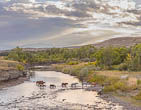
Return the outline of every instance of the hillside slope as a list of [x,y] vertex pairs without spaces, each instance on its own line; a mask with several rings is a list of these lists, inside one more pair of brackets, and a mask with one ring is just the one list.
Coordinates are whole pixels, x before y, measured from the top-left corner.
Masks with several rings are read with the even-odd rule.
[[105,47],[109,46],[120,47],[122,46],[129,47],[133,46],[139,43],[141,43],[141,37],[122,37],[120,38],[115,38],[108,40],[98,43],[94,44],[94,46],[99,48],[100,47]]

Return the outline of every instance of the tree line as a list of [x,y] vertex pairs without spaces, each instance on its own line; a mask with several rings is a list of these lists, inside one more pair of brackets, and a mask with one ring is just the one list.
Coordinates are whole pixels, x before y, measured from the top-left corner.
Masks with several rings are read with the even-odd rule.
[[108,70],[112,69],[111,70],[115,69],[119,70],[138,71],[140,71],[141,69],[141,44],[138,44],[129,48],[123,47],[114,47],[110,46],[108,47],[96,48],[92,45],[83,46],[79,48],[52,48],[42,51],[33,52],[29,51],[23,51],[23,49],[18,47],[10,51],[11,52],[7,55],[6,59],[11,60],[13,60],[21,62],[25,64],[38,64],[63,63],[72,64],[77,64],[81,62],[91,62],[94,66],[99,68],[101,69]]

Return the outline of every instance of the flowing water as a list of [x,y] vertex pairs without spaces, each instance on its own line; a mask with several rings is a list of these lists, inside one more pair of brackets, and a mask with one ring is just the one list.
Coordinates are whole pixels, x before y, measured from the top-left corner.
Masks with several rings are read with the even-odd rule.
[[[19,85],[11,87],[5,88],[2,90],[0,90],[0,110],[123,110],[123,107],[116,103],[108,102],[100,98],[97,94],[97,92],[86,91],[81,89],[70,89],[70,84],[78,82],[78,87],[82,86],[81,85],[78,79],[72,76],[64,74],[60,72],[50,71],[35,71],[35,75],[31,76],[29,81],[25,81],[25,82]],[[37,87],[35,83],[35,82],[41,80],[42,80],[46,82],[46,87],[42,88]],[[66,89],[62,89],[61,87],[61,83],[62,83],[65,82],[69,83],[68,88]],[[54,84],[56,85],[56,89],[50,89],[49,86],[50,84]]]

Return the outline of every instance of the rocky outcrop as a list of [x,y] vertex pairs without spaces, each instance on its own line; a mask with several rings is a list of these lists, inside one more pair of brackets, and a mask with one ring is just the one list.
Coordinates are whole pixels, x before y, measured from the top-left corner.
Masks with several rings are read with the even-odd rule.
[[25,75],[25,72],[24,71],[20,71],[15,69],[0,69],[0,81],[5,81],[15,79],[21,77]]

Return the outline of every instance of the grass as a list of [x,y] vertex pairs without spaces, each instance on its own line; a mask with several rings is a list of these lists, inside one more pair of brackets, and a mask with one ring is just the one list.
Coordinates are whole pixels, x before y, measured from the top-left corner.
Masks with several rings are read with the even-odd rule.
[[123,71],[113,70],[109,70],[107,71],[95,71],[96,74],[102,75],[110,77],[119,77],[120,79],[120,76],[125,75],[129,75],[131,77],[138,75],[141,75],[141,72],[133,72]]
[[76,65],[80,63],[77,61],[70,61],[66,63],[69,65]]
[[122,81],[120,81],[120,80],[110,85],[104,87],[104,90],[103,90],[105,93],[110,92],[115,92],[120,91],[125,92],[129,90],[130,89],[127,85],[126,82]]
[[0,70],[4,70],[13,69],[17,69],[17,65],[20,64],[20,63],[16,61],[6,60],[0,60]]
[[140,85],[141,85],[141,80],[137,80],[137,84]]
[[89,80],[87,81],[91,82],[95,82],[101,85],[104,85],[104,90],[103,90],[105,93],[110,92],[116,92],[118,90],[122,91],[126,91],[130,89],[129,88],[127,85],[126,81],[121,80],[117,77],[110,77],[102,75],[96,74],[95,74],[92,76],[93,75],[89,76]]
[[134,99],[139,100],[141,101],[141,92],[140,92],[135,96],[133,97]]

